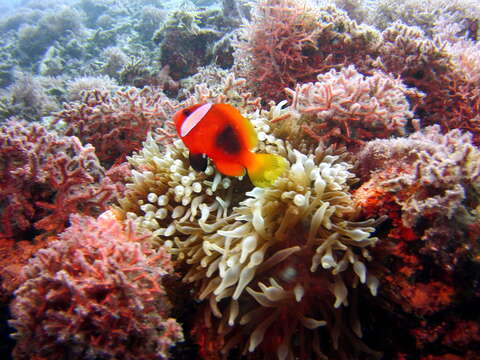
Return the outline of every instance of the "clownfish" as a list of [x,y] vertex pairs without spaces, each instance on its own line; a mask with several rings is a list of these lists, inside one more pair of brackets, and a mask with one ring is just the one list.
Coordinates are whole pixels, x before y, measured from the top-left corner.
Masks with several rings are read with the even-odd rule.
[[251,181],[256,187],[270,187],[287,166],[287,160],[278,155],[255,153],[251,151],[257,144],[258,140],[256,133],[251,123],[235,108],[228,104],[217,104],[205,103],[191,106],[175,113],[173,120],[178,134],[190,152],[189,158],[191,167],[197,171],[204,171],[208,164],[209,157],[219,172],[228,176],[243,176],[246,170]]

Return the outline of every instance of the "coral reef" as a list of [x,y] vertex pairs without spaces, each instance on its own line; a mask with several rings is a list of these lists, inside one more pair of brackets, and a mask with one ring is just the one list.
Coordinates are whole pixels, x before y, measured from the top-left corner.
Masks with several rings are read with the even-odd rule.
[[60,123],[62,131],[66,136],[77,136],[82,142],[91,144],[95,147],[96,153],[103,165],[110,166],[117,162],[123,161],[130,152],[139,148],[141,142],[145,140],[146,134],[153,128],[163,128],[165,120],[172,114],[174,107],[174,102],[170,101],[162,92],[146,87],[141,90],[132,88],[111,93],[97,89],[83,92],[82,101],[64,104],[64,109],[54,115],[54,123]]
[[[175,257],[181,269],[185,269],[183,280],[195,284],[197,298],[204,301],[196,328],[196,335],[203,355],[207,358],[216,358],[215,349],[227,354],[233,347],[244,353],[255,351],[267,358],[273,353],[281,359],[310,354],[337,353],[344,357],[350,351],[367,351],[351,339],[362,334],[356,318],[352,318],[352,328],[344,322],[341,308],[349,304],[348,288],[354,288],[360,283],[367,284],[372,294],[376,294],[378,282],[367,270],[367,263],[370,259],[368,248],[376,244],[376,238],[370,236],[376,223],[373,219],[355,223],[357,212],[348,191],[348,184],[353,176],[348,170],[351,166],[339,161],[339,157],[325,153],[307,156],[295,150],[288,150],[291,169],[270,188],[264,189],[255,188],[245,194],[250,187],[247,180],[225,178],[209,167],[205,173],[198,173],[188,168],[188,152],[179,140],[168,146],[164,151],[149,137],[141,152],[128,159],[132,167],[133,182],[127,185],[126,197],[118,201],[117,216],[132,220],[141,227],[152,231],[154,243],[165,245]],[[284,155],[288,154],[285,144],[268,133],[263,119],[250,113],[252,123],[263,132],[264,142],[260,147]],[[329,340],[322,339],[315,329],[324,326],[329,330],[320,332]],[[290,318],[288,329],[283,321]],[[332,340],[333,348],[326,344]]]
[[332,6],[314,7],[308,3],[289,0],[262,0],[257,3],[253,11],[252,21],[240,31],[240,41],[234,45],[237,49],[235,53],[236,70],[239,75],[245,77],[261,98],[279,100],[283,99],[283,88],[293,88],[296,83],[313,81],[317,75],[336,67],[340,68],[349,64],[354,64],[360,68],[367,62],[369,56],[373,54],[380,41],[380,34],[366,25],[359,25],[348,17],[346,13]]
[[[11,359],[13,345],[7,320],[13,316],[17,342],[15,359],[295,359],[402,360],[479,359],[480,251],[480,8],[478,0],[257,0],[72,0],[67,2],[26,0],[0,4],[0,304],[0,358]],[[259,140],[254,151],[277,154],[288,160],[289,166],[271,187],[255,188],[247,177],[228,177],[218,173],[212,163],[202,172],[191,169],[188,151],[175,132],[171,117],[178,110],[200,103],[229,103],[253,124]],[[185,341],[169,350],[182,337],[181,322]]]
[[[430,39],[418,28],[399,23],[395,23],[382,32],[383,43],[379,50],[379,57],[372,62],[372,66],[397,75],[409,86],[415,87],[426,94],[420,103],[415,98],[411,99],[417,115],[421,120],[422,126],[440,124],[446,130],[459,128],[472,131],[475,135],[475,142],[477,144],[480,130],[477,119],[477,111],[480,101],[476,82],[472,76],[472,70],[475,66],[475,59],[478,54],[478,49],[473,45],[465,45],[461,50],[459,45],[453,47],[444,41]],[[465,56],[461,56],[459,51],[465,50]]]
[[82,101],[85,94],[85,92],[92,92],[96,90],[100,92],[112,93],[116,90],[118,90],[118,86],[114,80],[108,76],[102,76],[96,77],[88,76],[86,77],[79,77],[67,82],[67,98],[71,101]]
[[51,112],[59,109],[59,105],[54,97],[49,94],[49,90],[45,83],[50,81],[49,88],[56,82],[50,78],[43,78],[34,77],[26,73],[19,72],[15,74],[15,81],[4,91],[0,93],[0,119],[3,120],[15,116],[31,121],[36,120],[43,116],[50,114]]
[[206,10],[194,12],[177,11],[166,22],[164,26],[154,34],[153,41],[161,47],[161,63],[169,65],[172,78],[176,80],[195,74],[198,68],[210,64],[216,55],[220,55],[225,58],[227,55],[217,51],[233,52],[233,49],[225,45],[216,47],[217,42],[223,42],[229,39],[228,33],[232,31],[235,23],[227,18],[223,18],[221,10]]
[[449,25],[456,25],[456,35],[466,35],[471,36],[474,34],[469,33],[469,27],[472,20],[480,18],[480,8],[474,0],[466,0],[461,1],[455,0],[406,0],[401,2],[390,0],[381,0],[374,4],[374,9],[370,13],[370,21],[382,29],[384,29],[394,22],[401,22],[407,25],[420,27],[424,31],[432,38],[438,34],[438,30],[441,30],[439,25],[445,22]]
[[386,140],[375,140],[368,143],[358,155],[359,163],[359,174],[370,180],[370,176],[374,177],[380,176],[382,180],[380,184],[385,194],[391,193],[402,210],[402,222],[405,227],[414,228],[419,219],[429,218],[440,224],[447,219],[453,219],[458,222],[467,224],[475,222],[474,212],[480,200],[480,151],[472,145],[472,135],[456,129],[442,136],[438,125],[413,134],[406,138],[402,138]]
[[409,99],[416,98],[421,100],[422,94],[413,89],[409,89],[399,80],[386,75],[381,72],[375,72],[370,76],[362,76],[353,66],[343,68],[340,72],[332,68],[328,73],[317,75],[317,82],[297,85],[295,89],[287,89],[287,93],[292,97],[291,110],[300,114],[301,118],[296,120],[297,126],[301,125],[306,133],[316,140],[326,145],[346,145],[351,148],[373,138],[387,138],[393,135],[404,135],[408,122],[412,120],[414,115],[410,108]]
[[[390,225],[385,228],[385,235],[381,237],[379,253],[373,255],[382,260],[385,268],[380,279],[382,294],[389,303],[399,306],[404,315],[397,315],[410,318],[410,323],[403,326],[402,333],[407,330],[408,336],[414,339],[420,351],[426,350],[434,343],[443,351],[454,351],[469,358],[460,341],[456,343],[447,339],[458,336],[458,328],[465,326],[466,322],[472,321],[478,326],[478,318],[472,319],[469,312],[479,298],[478,275],[479,265],[478,260],[471,260],[480,253],[479,236],[475,229],[479,221],[480,194],[479,190],[480,162],[480,152],[472,143],[472,136],[457,129],[442,135],[438,124],[404,138],[370,141],[359,154],[358,172],[365,180],[353,196],[366,216],[388,215]],[[474,347],[478,340],[474,332],[464,335],[464,342]],[[466,312],[455,312],[460,307]]]
[[4,237],[26,240],[37,234],[55,234],[65,229],[70,214],[78,212],[94,216],[104,210],[116,192],[116,185],[107,177],[95,154],[95,149],[90,145],[83,146],[76,137],[62,137],[36,123],[28,125],[21,122],[11,121],[0,128],[0,161],[1,177],[0,186],[1,230]]
[[152,250],[144,240],[145,236],[137,235],[131,224],[123,225],[109,213],[104,213],[97,219],[73,214],[71,221],[72,225],[45,249],[38,251],[23,270],[24,281],[16,291],[11,307],[13,318],[9,323],[17,330],[13,335],[17,341],[14,351],[14,359],[84,359],[88,358],[105,359],[167,359],[169,347],[182,339],[182,330],[178,323],[167,315],[169,306],[161,280],[173,271],[170,257],[164,249]]

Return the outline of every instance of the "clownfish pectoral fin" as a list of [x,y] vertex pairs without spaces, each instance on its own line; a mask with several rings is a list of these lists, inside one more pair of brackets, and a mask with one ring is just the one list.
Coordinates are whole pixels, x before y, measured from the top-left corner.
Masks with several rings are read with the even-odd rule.
[[223,174],[229,176],[241,176],[245,174],[245,167],[238,163],[234,163],[226,161],[220,161],[216,160],[218,161],[214,161],[215,166],[218,171]]
[[199,171],[205,171],[208,165],[208,157],[204,154],[199,153],[195,154],[190,153],[189,156],[189,161],[190,165],[194,170]]
[[271,186],[280,175],[284,172],[288,165],[288,163],[286,159],[278,155],[268,154],[253,154],[253,158],[248,167],[247,166],[247,171],[250,179],[255,186],[260,187],[266,187]]

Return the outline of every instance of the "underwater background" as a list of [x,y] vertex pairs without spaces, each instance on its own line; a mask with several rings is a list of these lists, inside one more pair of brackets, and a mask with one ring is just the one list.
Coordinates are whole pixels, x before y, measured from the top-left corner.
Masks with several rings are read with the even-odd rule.
[[[122,359],[350,359],[441,360],[480,359],[480,2],[476,0],[342,0],[332,1],[266,0],[179,1],[141,0],[0,1],[0,359],[25,360]],[[172,118],[184,109],[203,103],[230,103],[251,123],[259,141],[253,152],[273,154],[285,159],[286,169],[266,187],[255,187],[247,176],[228,176],[218,170],[211,159],[203,172],[192,169],[189,148],[178,136]]]

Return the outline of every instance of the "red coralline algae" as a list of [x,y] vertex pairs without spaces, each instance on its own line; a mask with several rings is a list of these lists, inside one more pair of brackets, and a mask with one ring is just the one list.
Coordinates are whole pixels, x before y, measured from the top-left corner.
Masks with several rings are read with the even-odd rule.
[[55,234],[64,230],[70,214],[78,212],[89,215],[96,215],[105,209],[116,192],[116,185],[107,177],[95,154],[94,149],[91,145],[83,146],[77,138],[60,136],[38,124],[28,125],[14,120],[0,128],[0,207],[0,228],[4,237],[28,240],[38,233]]
[[441,283],[437,281],[433,281],[428,283],[420,283],[410,284],[407,282],[400,282],[401,287],[400,292],[401,297],[404,299],[406,306],[411,307],[413,310],[422,315],[427,315],[435,313],[445,308],[450,305],[453,299],[454,291],[453,287]]
[[146,138],[147,133],[153,129],[163,129],[165,120],[169,119],[174,110],[174,103],[166,97],[161,90],[156,91],[148,87],[139,90],[133,87],[125,91],[118,91],[113,94],[97,90],[85,91],[82,102],[75,102],[64,105],[64,110],[55,114],[55,122],[62,128],[65,124],[64,134],[68,136],[77,136],[84,143],[92,144],[101,163],[106,167],[124,161],[126,156],[134,150],[138,150],[141,144]]
[[131,224],[124,225],[115,219],[112,213],[106,212],[96,219],[87,216],[73,215],[71,219],[72,226],[59,236],[59,241],[52,242],[48,247],[37,252],[23,270],[24,281],[15,292],[15,298],[11,304],[12,319],[9,324],[17,330],[13,336],[17,341],[14,351],[14,360],[28,359],[116,359],[120,360],[149,359],[167,359],[169,346],[182,339],[182,330],[176,321],[168,317],[169,305],[162,283],[162,278],[173,272],[173,266],[168,255],[163,248],[154,250],[144,240],[145,236],[137,234]]

